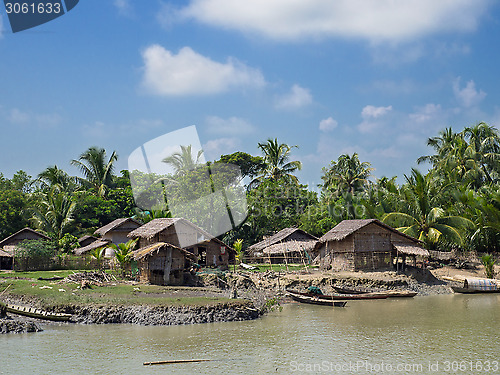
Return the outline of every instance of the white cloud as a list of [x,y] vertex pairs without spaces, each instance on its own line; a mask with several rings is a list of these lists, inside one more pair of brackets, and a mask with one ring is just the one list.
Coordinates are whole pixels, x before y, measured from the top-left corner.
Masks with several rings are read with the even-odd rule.
[[217,116],[209,116],[205,119],[208,126],[208,130],[213,133],[222,134],[240,135],[253,133],[255,131],[255,127],[251,123],[244,119],[236,117],[232,117],[225,119],[221,118]]
[[256,88],[265,86],[265,81],[260,71],[247,66],[233,58],[229,58],[226,63],[219,63],[197,53],[188,47],[182,48],[176,56],[159,45],[152,45],[144,50],[142,54],[144,62],[144,70],[143,85],[152,93],[166,96],[201,95],[221,93],[237,88]]
[[225,154],[229,154],[236,151],[240,143],[236,138],[217,138],[219,139],[210,140],[203,145],[203,149],[205,156],[207,160],[214,160],[220,158],[221,155]]
[[289,110],[298,109],[306,106],[312,103],[313,99],[311,94],[309,90],[300,86],[296,84],[292,86],[292,87],[289,93],[277,98],[276,103],[276,108],[281,109],[285,109]]
[[39,114],[27,112],[22,111],[17,108],[13,108],[8,115],[7,119],[14,124],[21,125],[35,125],[41,128],[52,128],[57,126],[62,122],[62,118],[59,114],[55,113],[49,113]]
[[331,117],[328,117],[328,118],[321,120],[319,125],[319,129],[324,132],[328,132],[333,130],[338,126],[338,122]]
[[368,105],[363,108],[363,109],[361,114],[364,119],[377,118],[382,116],[386,114],[392,110],[392,106],[382,107],[376,107],[372,105]]
[[176,13],[177,17],[197,20],[202,23],[226,29],[232,29],[250,33],[255,33],[275,39],[288,41],[306,38],[343,37],[367,39],[373,41],[398,41],[409,40],[433,33],[442,32],[472,31],[476,28],[480,18],[487,10],[492,2],[488,0],[407,0],[403,1],[383,0],[339,0],[335,1],[311,0],[191,0],[190,4]]
[[413,121],[418,123],[427,122],[435,119],[442,116],[442,110],[441,105],[437,104],[430,103],[423,106],[425,107],[418,108],[416,112],[409,114],[409,118]]
[[16,108],[13,108],[10,112],[8,119],[12,122],[16,124],[24,124],[28,123],[31,119],[31,116],[27,113],[20,110]]
[[121,15],[130,16],[132,13],[132,7],[129,0],[114,0],[114,4],[115,6],[118,10]]
[[467,82],[466,86],[462,90],[460,87],[460,82],[461,78],[459,77],[453,82],[453,91],[455,96],[462,106],[467,108],[471,107],[476,106],[486,97],[486,93],[481,90],[477,91],[475,85],[474,81],[471,80]]

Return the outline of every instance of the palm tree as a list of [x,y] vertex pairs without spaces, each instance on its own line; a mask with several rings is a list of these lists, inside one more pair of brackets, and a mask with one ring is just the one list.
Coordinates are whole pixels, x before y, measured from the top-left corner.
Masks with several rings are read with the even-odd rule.
[[383,219],[384,223],[394,226],[398,230],[421,240],[430,248],[436,248],[439,240],[447,240],[462,246],[464,239],[462,233],[463,229],[473,227],[473,223],[464,217],[448,215],[444,209],[437,205],[437,200],[442,198],[449,186],[442,186],[434,181],[431,173],[425,176],[415,169],[412,169],[411,177],[405,176],[407,184],[402,187],[400,194],[402,201],[401,211],[388,213]]
[[110,157],[106,162],[106,153],[105,149],[96,147],[91,147],[79,156],[79,160],[72,160],[71,164],[79,168],[85,179],[79,179],[84,185],[89,186],[101,197],[105,196],[107,189],[111,187],[113,178],[114,164],[118,157],[114,150]]
[[483,175],[486,182],[489,183],[493,182],[492,172],[497,174],[495,177],[498,178],[498,167],[500,166],[500,136],[497,129],[482,122],[472,127],[466,127],[463,132],[464,137],[468,139],[470,152],[474,161],[477,162],[478,167]]
[[335,196],[340,196],[343,191],[351,195],[364,189],[368,184],[368,179],[373,169],[370,163],[366,162],[360,162],[357,152],[351,156],[344,154],[338,158],[338,161],[332,161],[328,169],[323,168],[324,174],[322,178],[324,182],[323,187],[324,190],[328,190],[333,192]]
[[63,170],[54,165],[47,168],[41,172],[38,176],[38,180],[40,183],[43,190],[47,190],[56,185],[63,191],[71,192],[76,190],[76,179],[73,177],[71,177]]
[[115,244],[111,244],[110,247],[114,250],[114,254],[116,259],[120,265],[123,273],[127,265],[131,261],[132,251],[136,245],[138,239],[134,240],[130,240],[126,243],[121,243],[117,245]]
[[287,182],[298,184],[298,178],[294,175],[292,173],[302,168],[302,163],[299,161],[290,161],[291,150],[294,148],[298,148],[298,146],[290,146],[286,144],[278,142],[277,138],[273,139],[269,139],[264,143],[259,143],[258,146],[263,154],[265,165],[260,175],[249,184],[249,187],[258,186],[263,180],[270,179],[276,181],[282,179]]
[[195,169],[202,164],[200,160],[203,154],[203,150],[199,150],[195,158],[192,153],[192,152],[192,145],[186,146],[181,146],[181,152],[176,152],[161,161],[173,167],[175,171],[173,175],[184,175],[191,171]]
[[36,227],[48,233],[53,235],[54,239],[58,241],[62,238],[69,226],[73,221],[73,214],[76,204],[68,193],[59,190],[58,186],[53,186],[49,192],[41,194],[41,196],[36,208],[33,209],[33,215],[32,220]]

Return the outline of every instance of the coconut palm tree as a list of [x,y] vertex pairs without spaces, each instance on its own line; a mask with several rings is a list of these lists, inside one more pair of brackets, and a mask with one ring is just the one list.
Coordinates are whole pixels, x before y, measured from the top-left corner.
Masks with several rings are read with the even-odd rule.
[[114,164],[118,157],[114,150],[108,160],[106,160],[106,153],[105,149],[96,147],[91,147],[81,154],[78,160],[72,160],[71,164],[79,168],[84,177],[79,179],[84,186],[88,186],[94,190],[99,196],[104,197],[108,188],[112,187],[113,179]]
[[195,158],[192,153],[192,145],[186,146],[181,146],[181,152],[176,152],[169,156],[163,159],[162,162],[166,163],[174,168],[174,175],[178,176],[180,175],[184,175],[191,171],[195,169],[202,164],[200,160],[203,154],[203,150],[199,150]]
[[461,246],[464,242],[463,231],[464,229],[473,227],[473,223],[464,217],[448,215],[444,209],[438,205],[438,201],[446,192],[449,187],[440,185],[434,181],[431,174],[424,176],[417,169],[412,169],[411,177],[405,176],[407,183],[401,188],[400,197],[402,201],[401,211],[388,213],[384,217],[382,221],[395,227],[402,232],[417,238],[425,243],[429,248],[436,248],[439,240],[447,240]]
[[249,187],[256,187],[263,181],[267,179],[275,180],[276,181],[282,179],[287,182],[298,184],[298,178],[292,173],[302,168],[302,163],[299,161],[290,161],[291,151],[294,148],[298,148],[298,146],[290,146],[286,144],[278,142],[277,138],[273,139],[269,139],[264,143],[259,143],[258,145],[264,157],[265,166],[262,170],[261,174],[249,184]]
[[43,190],[47,190],[56,185],[63,191],[71,192],[76,190],[77,187],[75,178],[70,176],[63,170],[54,165],[55,166],[49,166],[38,175],[38,180]]
[[33,216],[32,221],[36,227],[50,234],[58,241],[62,238],[69,226],[73,221],[73,214],[76,204],[68,193],[61,191],[56,184],[48,193],[42,193],[36,207],[32,211]]
[[344,192],[352,195],[357,192],[362,191],[368,184],[368,179],[373,169],[370,163],[366,162],[360,162],[357,152],[351,156],[344,154],[339,157],[337,161],[332,161],[329,168],[323,168],[324,175],[322,176],[323,182],[323,189],[332,192],[335,196],[339,196]]

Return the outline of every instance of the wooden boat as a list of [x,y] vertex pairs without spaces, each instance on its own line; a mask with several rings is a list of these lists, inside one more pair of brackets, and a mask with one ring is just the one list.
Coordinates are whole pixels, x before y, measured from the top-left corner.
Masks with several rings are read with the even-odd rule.
[[[291,297],[294,300],[301,303],[313,304],[320,305],[338,307],[344,307],[348,301],[341,301],[332,299],[328,300],[324,298],[317,298],[320,296],[314,295],[305,295],[298,292],[291,291],[287,290],[287,292]],[[320,297],[325,297],[324,295]]]
[[362,300],[379,299],[383,299],[387,298],[387,295],[377,294],[372,293],[358,294],[357,295],[347,294],[320,295],[309,293],[304,293],[292,290],[285,290],[292,296],[293,294],[308,297],[315,297],[316,299],[328,301],[337,300]]
[[72,315],[71,314],[57,313],[53,313],[30,307],[18,306],[10,304],[6,304],[6,311],[10,313],[29,317],[39,319],[55,321],[69,321]]
[[470,288],[466,288],[454,286],[451,286],[452,290],[456,293],[469,294],[473,294],[492,293],[500,293],[500,289],[494,290],[479,290]]
[[500,293],[500,289],[498,283],[497,285],[497,280],[493,279],[468,278],[463,280],[463,286],[460,287],[456,286],[451,286],[452,290],[456,293],[470,294],[487,293]]
[[374,295],[387,295],[387,298],[406,298],[413,297],[418,294],[417,292],[402,290],[393,290],[377,292],[369,292],[356,290],[345,288],[337,287],[333,287],[337,292],[342,294],[361,295],[367,295],[365,294]]

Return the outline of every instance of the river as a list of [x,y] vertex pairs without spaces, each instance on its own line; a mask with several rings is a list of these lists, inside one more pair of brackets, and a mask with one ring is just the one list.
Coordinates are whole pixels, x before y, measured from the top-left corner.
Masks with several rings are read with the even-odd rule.
[[[396,299],[365,301],[350,301],[345,308],[290,304],[285,304],[281,310],[254,321],[177,326],[85,325],[66,324],[44,325],[44,332],[21,335],[12,334],[0,336],[1,374],[245,374],[335,373],[344,374],[500,374],[500,295],[441,295],[407,299]],[[211,359],[211,362],[150,366],[143,366],[143,362],[171,359]]]

